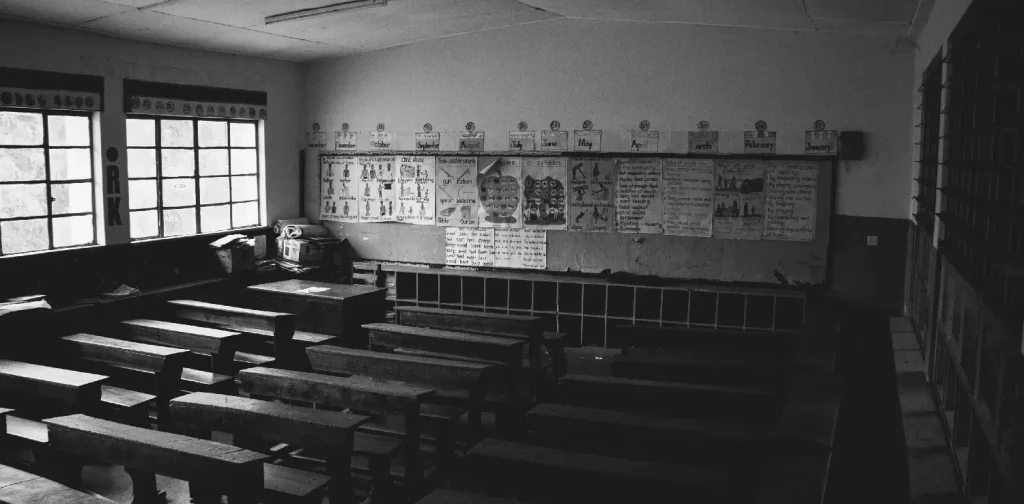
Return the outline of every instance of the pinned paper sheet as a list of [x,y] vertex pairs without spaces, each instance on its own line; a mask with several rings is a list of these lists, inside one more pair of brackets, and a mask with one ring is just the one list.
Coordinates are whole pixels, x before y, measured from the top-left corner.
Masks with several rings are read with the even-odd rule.
[[761,238],[765,208],[764,178],[765,174],[765,164],[757,161],[716,161],[713,236],[717,238],[748,239],[757,240]]
[[524,159],[523,178],[523,215],[524,226],[528,228],[566,230],[566,204],[567,200],[566,157],[535,157]]
[[445,252],[445,265],[456,266],[494,267],[494,229],[464,228],[446,227],[445,232],[446,245]]
[[546,269],[547,231],[531,229],[494,229],[494,267],[541,269]]
[[398,167],[398,190],[397,194],[398,204],[397,218],[399,222],[424,225],[435,225],[435,158],[430,156],[398,156],[396,160]]
[[476,227],[478,223],[477,210],[478,203],[476,182],[477,178],[477,158],[469,156],[439,156],[436,160],[436,224],[442,226],[463,226]]
[[358,222],[358,199],[356,165],[356,158],[351,156],[321,156],[321,197],[320,220],[343,222]]
[[379,222],[392,222],[397,221],[395,203],[396,173],[395,168],[396,158],[392,156],[369,156],[358,158],[359,172],[357,191],[359,199],[358,206],[358,218],[360,223]]
[[522,186],[522,157],[482,157],[478,158],[477,184],[478,188],[478,210],[479,226],[485,228],[519,228],[523,227],[522,218],[523,197]]
[[568,218],[570,231],[597,232],[610,233],[615,232],[615,214],[617,169],[614,160],[607,158],[571,158],[569,162],[570,166],[568,199],[569,203]]
[[703,237],[710,237],[712,233],[712,211],[714,195],[714,165],[712,160],[704,159],[665,159],[663,163],[663,180],[664,184],[663,209],[665,235]]
[[762,235],[763,239],[800,241],[813,241],[815,231],[818,166],[813,164],[785,163],[768,167],[764,225]]
[[662,217],[662,172],[661,159],[649,158],[621,158],[617,160],[616,225],[618,233],[636,233],[659,234],[663,232]]

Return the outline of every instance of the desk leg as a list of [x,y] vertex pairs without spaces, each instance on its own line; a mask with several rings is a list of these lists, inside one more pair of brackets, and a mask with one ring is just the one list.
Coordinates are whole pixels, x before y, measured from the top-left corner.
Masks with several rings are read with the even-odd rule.
[[228,500],[228,504],[259,504],[262,498],[264,485],[263,478],[263,462],[254,462],[239,470],[238,474],[234,477],[229,485],[227,492]]
[[351,477],[352,445],[351,434],[349,440],[345,447],[330,455],[327,461],[328,473],[332,478],[329,489],[329,502],[341,504],[350,504],[355,502]]

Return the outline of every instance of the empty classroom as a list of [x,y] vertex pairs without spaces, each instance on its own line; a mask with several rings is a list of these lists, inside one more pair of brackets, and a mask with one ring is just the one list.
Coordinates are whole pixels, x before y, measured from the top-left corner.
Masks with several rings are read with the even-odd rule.
[[0,502],[15,504],[434,504],[687,503],[704,504],[1020,503],[1024,501],[1024,42],[1024,2],[1017,0],[0,0]]

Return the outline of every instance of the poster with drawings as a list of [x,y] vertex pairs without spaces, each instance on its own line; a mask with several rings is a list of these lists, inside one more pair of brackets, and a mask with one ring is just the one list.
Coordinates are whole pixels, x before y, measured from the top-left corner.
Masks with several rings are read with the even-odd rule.
[[606,158],[570,158],[568,163],[570,167],[568,198],[569,202],[568,217],[568,227],[571,231],[615,233],[615,209],[617,172],[614,159]]
[[470,156],[437,156],[435,164],[436,187],[435,191],[436,209],[436,224],[440,226],[455,226],[474,227],[478,226],[477,207],[477,158]]
[[535,157],[523,159],[523,224],[524,228],[566,230],[566,159],[562,157]]
[[764,187],[765,165],[760,162],[737,160],[731,161],[715,161],[713,237],[718,238],[759,240],[762,233],[764,217],[765,199]]
[[350,156],[321,156],[321,198],[320,219],[341,222],[358,222],[357,209],[358,200],[354,170],[356,158]]
[[395,166],[396,158],[392,156],[364,156],[358,158],[359,175],[357,189],[359,199],[358,206],[359,223],[386,222],[392,222],[397,221],[395,203]]
[[398,168],[398,191],[397,196],[398,204],[397,217],[399,222],[423,225],[435,225],[435,158],[431,156],[397,156],[396,160]]
[[478,208],[479,228],[522,228],[522,158],[482,156],[478,158],[477,180],[478,194],[477,199],[479,203]]

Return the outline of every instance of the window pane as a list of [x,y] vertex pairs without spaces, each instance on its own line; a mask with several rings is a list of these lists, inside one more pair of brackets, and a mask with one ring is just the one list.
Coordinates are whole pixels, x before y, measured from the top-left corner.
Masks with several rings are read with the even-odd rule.
[[195,207],[190,208],[186,208],[167,210],[163,211],[164,219],[164,237],[196,234]]
[[136,211],[130,212],[130,237],[133,239],[156,237],[158,234],[157,210],[148,210],[146,211]]
[[220,205],[222,206],[200,207],[201,229],[203,233],[207,233],[226,230],[231,227],[231,221],[230,210],[228,205]]
[[255,149],[231,149],[231,170],[232,174],[252,174],[257,172],[257,155]]
[[93,211],[93,197],[92,184],[88,182],[80,182],[82,183],[62,184],[51,184],[52,212],[54,215],[71,213],[80,213]]
[[53,235],[54,247],[65,247],[79,245],[83,245],[93,243],[94,239],[93,227],[94,225],[94,216],[90,214],[81,216],[59,217],[53,219]]
[[195,205],[195,179],[166,179],[162,181],[162,203],[164,207],[174,207],[191,205]]
[[253,123],[230,123],[231,146],[236,147],[256,147],[256,125]]
[[238,227],[249,226],[258,224],[258,202],[250,202],[248,203],[233,204],[232,216],[233,220],[233,227]]
[[129,180],[129,209],[155,208],[157,205],[157,199],[156,180]]
[[161,151],[162,157],[162,174],[164,177],[187,176],[193,176],[195,173],[195,165],[194,150],[188,149],[165,149]]
[[161,120],[160,136],[161,146],[166,147],[191,147],[194,145],[193,124],[192,120]]
[[224,203],[229,202],[231,189],[228,177],[219,177],[215,178],[200,178],[200,203],[205,204]]
[[49,249],[49,238],[46,218],[38,219],[0,222],[0,240],[2,244],[0,250],[4,254],[9,254],[45,250]]
[[132,147],[152,147],[156,146],[156,121],[152,119],[127,119],[126,124],[127,142],[127,146]]
[[228,175],[228,149],[213,149],[211,150],[199,150],[199,172],[201,176],[212,175]]
[[199,146],[204,147],[226,147],[228,138],[227,127],[227,123],[220,121],[198,121],[198,128]]
[[48,117],[49,146],[90,146],[90,121],[88,117],[78,116],[64,116],[52,115]]
[[91,165],[92,163],[90,149],[50,149],[50,170],[51,180],[83,180],[92,178]]
[[254,200],[258,198],[257,176],[245,176],[243,177],[232,177],[231,185],[232,201],[241,201]]
[[0,186],[0,218],[43,216],[47,215],[46,184],[8,184]]
[[128,177],[133,178],[156,177],[156,149],[128,149],[127,163],[128,171]]
[[43,128],[42,115],[37,113],[7,112],[0,112],[0,145],[41,145],[43,141]]
[[45,180],[45,159],[43,149],[39,148],[19,149],[6,149],[0,148],[0,181],[22,181]]

